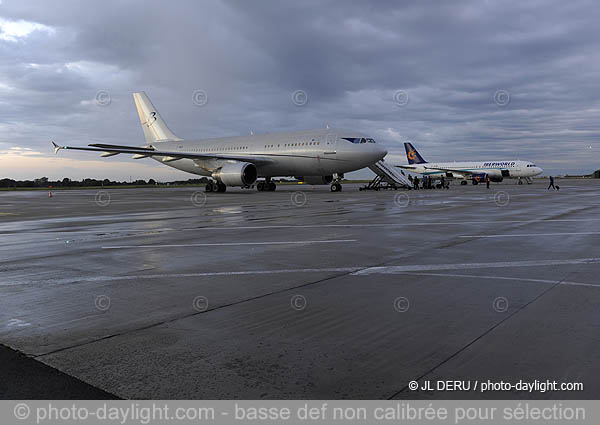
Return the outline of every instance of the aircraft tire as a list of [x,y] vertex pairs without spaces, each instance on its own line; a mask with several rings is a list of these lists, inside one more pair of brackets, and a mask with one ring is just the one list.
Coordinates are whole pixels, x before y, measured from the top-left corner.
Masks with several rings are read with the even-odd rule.
[[331,185],[331,192],[340,192],[342,189],[342,185],[336,182]]

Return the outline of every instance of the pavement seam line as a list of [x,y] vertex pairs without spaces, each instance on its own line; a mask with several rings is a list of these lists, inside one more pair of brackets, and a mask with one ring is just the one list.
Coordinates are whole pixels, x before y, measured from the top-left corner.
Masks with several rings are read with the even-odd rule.
[[[292,287],[279,290],[249,298],[217,306],[206,310],[185,315],[155,323],[138,328],[105,336],[100,338],[65,347],[39,354],[31,355],[32,358],[40,358],[75,348],[125,335],[135,332],[144,330],[196,316],[229,307],[264,298],[272,295],[276,295],[297,289],[325,282],[332,279],[350,275],[355,272],[361,270],[360,268],[355,268],[350,271],[344,272],[336,275],[313,281]],[[383,263],[376,266],[380,266],[386,263]],[[364,267],[365,269],[370,267]]]
[[[419,381],[434,371],[454,358],[484,337],[509,320],[545,295],[555,288],[560,286],[563,281],[567,278],[568,274],[562,279],[553,285],[552,285],[528,302],[508,316],[495,324],[491,327],[446,358],[416,378],[412,381]],[[392,400],[400,394],[406,391],[410,386],[407,384],[399,390],[392,394],[387,400]]]

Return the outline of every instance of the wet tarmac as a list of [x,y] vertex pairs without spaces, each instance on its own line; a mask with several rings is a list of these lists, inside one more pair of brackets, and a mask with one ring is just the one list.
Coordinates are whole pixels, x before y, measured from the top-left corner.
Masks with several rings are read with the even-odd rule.
[[[275,193],[236,189],[223,194],[205,194],[197,188],[56,191],[51,199],[46,192],[0,192],[0,343],[110,395],[123,398],[192,399],[359,398],[363,399],[416,398],[599,398],[600,306],[600,181],[562,180],[559,191],[547,191],[543,180],[530,185],[454,186],[449,190],[358,192],[358,185],[346,185],[341,193],[331,194],[328,187],[280,185]],[[583,383],[583,391],[480,391],[481,382],[521,382]],[[479,388],[466,391],[410,390],[410,381],[422,383],[443,380],[478,382]]]

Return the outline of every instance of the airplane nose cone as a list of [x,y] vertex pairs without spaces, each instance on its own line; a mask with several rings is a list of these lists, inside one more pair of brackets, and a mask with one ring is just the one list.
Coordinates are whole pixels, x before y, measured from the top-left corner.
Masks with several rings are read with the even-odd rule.
[[378,161],[382,159],[386,156],[388,152],[387,149],[381,146],[377,146],[376,150],[375,148],[377,158],[376,160]]
[[535,175],[537,175],[542,174],[543,170],[542,168],[538,167],[536,167],[535,171]]

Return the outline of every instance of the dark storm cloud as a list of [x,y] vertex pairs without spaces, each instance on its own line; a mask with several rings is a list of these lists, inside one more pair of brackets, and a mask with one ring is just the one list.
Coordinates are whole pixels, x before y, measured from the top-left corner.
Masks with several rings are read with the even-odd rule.
[[[588,172],[599,168],[599,64],[597,26],[600,8],[592,1],[439,1],[375,2],[329,1],[278,2],[266,1],[181,1],[37,2],[5,0],[0,6],[0,17],[6,21],[22,20],[47,26],[15,40],[0,39],[0,149],[18,145],[46,151],[49,139],[85,143],[92,141],[141,143],[141,134],[130,92],[145,89],[174,131],[184,137],[230,135],[331,126],[354,128],[373,135],[390,149],[390,161],[404,162],[402,142],[411,140],[431,159],[476,159],[484,156],[533,159],[550,172]],[[199,89],[207,91],[209,102],[201,108],[193,104],[192,93]],[[294,106],[291,95],[296,89],[306,91],[309,100],[305,106]],[[105,90],[112,96],[109,106],[100,106],[93,100],[99,90]],[[408,95],[407,105],[397,105],[394,97],[399,89]]]

